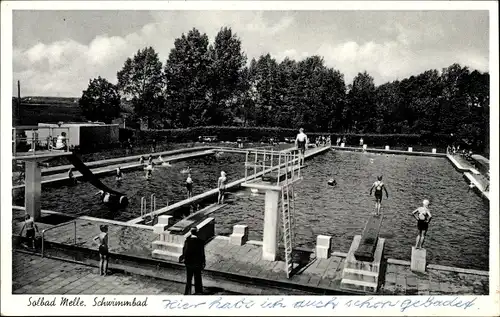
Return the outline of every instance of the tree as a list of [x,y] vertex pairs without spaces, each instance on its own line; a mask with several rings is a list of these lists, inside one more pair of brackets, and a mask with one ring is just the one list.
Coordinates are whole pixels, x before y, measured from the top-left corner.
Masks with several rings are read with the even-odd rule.
[[344,111],[344,118],[347,129],[352,129],[358,132],[371,132],[375,130],[376,122],[374,116],[376,109],[375,90],[374,79],[366,71],[362,73],[359,73],[354,79],[347,96],[347,105]]
[[163,98],[164,80],[162,69],[162,64],[159,59],[158,55],[152,47],[146,47],[136,53],[133,57],[126,60],[122,69],[117,73],[118,81],[118,88],[123,97],[131,101],[137,118],[148,122],[148,126],[158,126],[162,123],[157,119],[164,117],[165,111]]
[[278,65],[275,59],[273,59],[269,53],[264,56],[260,56],[257,62],[252,62],[250,66],[250,71],[252,78],[251,86],[253,97],[255,104],[255,124],[262,126],[272,126],[277,124],[274,119],[280,105],[278,93],[279,82],[278,81]]
[[207,123],[217,125],[231,123],[236,111],[236,106],[238,99],[241,95],[243,90],[247,85],[243,82],[244,78],[243,74],[246,58],[241,49],[241,42],[237,36],[232,33],[231,29],[225,27],[220,30],[215,38],[214,44],[209,47],[210,66],[209,69],[209,105],[211,116]]
[[210,99],[208,86],[209,78],[210,60],[208,52],[208,45],[209,41],[206,34],[201,34],[197,29],[193,28],[187,35],[183,34],[180,38],[177,38],[166,62],[164,71],[167,84],[166,90],[166,94],[169,106],[171,107],[172,119],[174,127],[188,127],[194,125],[205,125],[213,121],[215,114],[209,106]]
[[82,111],[82,113],[88,120],[95,121],[101,121],[109,123],[120,115],[120,98],[116,86],[112,84],[105,79],[100,77],[92,79],[89,82],[88,88],[82,92],[82,96],[79,100],[79,105]]

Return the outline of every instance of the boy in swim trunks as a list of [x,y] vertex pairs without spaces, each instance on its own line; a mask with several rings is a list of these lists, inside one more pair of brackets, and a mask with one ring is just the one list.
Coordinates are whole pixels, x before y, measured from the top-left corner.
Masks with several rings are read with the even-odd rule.
[[104,277],[107,273],[108,263],[109,254],[108,247],[108,226],[106,225],[100,225],[100,229],[101,233],[93,239],[94,242],[99,244],[100,266],[100,275],[104,275]]
[[411,213],[417,221],[417,226],[419,233],[417,237],[416,242],[415,248],[419,249],[423,247],[424,242],[426,233],[428,229],[428,226],[432,217],[432,216],[428,208],[429,202],[427,199],[423,201],[423,206],[418,208]]
[[191,174],[188,174],[185,185],[187,190],[187,197],[188,199],[192,197],[193,183],[191,176]]
[[297,136],[295,141],[295,145],[299,151],[299,157],[302,162],[302,165],[304,162],[304,156],[306,148],[308,141],[307,135],[302,131],[304,131],[303,128],[301,128],[299,129],[299,133]]
[[370,197],[374,188],[375,190],[375,205],[376,215],[377,217],[380,213],[381,204],[382,198],[382,190],[384,190],[386,194],[386,198],[388,198],[388,193],[384,183],[382,181],[382,176],[378,176],[378,181],[374,182],[370,190]]
[[117,167],[116,172],[116,180],[119,181],[122,179],[122,172],[120,167]]
[[221,175],[218,180],[218,187],[219,191],[218,200],[218,204],[223,204],[224,202],[224,198],[226,187],[227,178],[226,177],[226,173],[223,171],[221,171]]
[[22,233],[25,228],[26,228],[26,238],[32,242],[32,248],[35,249],[35,237],[36,239],[35,232],[35,228],[39,234],[39,230],[37,226],[32,219],[29,214],[25,214],[25,222],[21,230],[20,234],[22,237]]

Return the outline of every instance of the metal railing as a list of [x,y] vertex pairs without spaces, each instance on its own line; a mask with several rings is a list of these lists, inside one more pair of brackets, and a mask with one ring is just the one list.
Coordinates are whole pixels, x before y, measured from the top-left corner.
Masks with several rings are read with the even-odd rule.
[[[21,126],[12,128],[12,150],[13,156],[19,153],[34,155],[36,155],[36,151],[50,151],[54,150],[67,152],[69,151],[70,131],[70,127],[34,126]],[[57,149],[57,142],[62,142],[63,147]],[[59,138],[63,131],[66,135],[65,137]]]
[[41,256],[44,257],[45,246],[44,243],[45,240],[44,239],[45,232],[49,231],[53,229],[67,225],[71,223],[75,224],[74,225],[74,244],[76,244],[76,221],[70,221],[72,222],[61,223],[63,224],[56,225],[47,229],[44,229],[42,232],[42,243],[41,252]]
[[[250,150],[246,152],[245,163],[245,182],[250,177],[254,178],[259,173],[273,172],[276,168],[278,174],[277,177],[278,181],[277,185],[279,185],[279,180],[283,173],[285,173],[285,181],[287,183],[301,177],[300,170],[301,156],[294,151],[293,149],[284,151],[275,151],[273,149],[269,151],[255,150]],[[249,168],[253,168],[253,174],[249,173]],[[278,160],[277,164],[273,161]],[[286,169],[283,172],[282,168]],[[291,176],[288,176],[289,172]]]
[[[147,212],[147,200],[145,196],[141,197],[141,217],[144,217],[145,214],[149,214]],[[156,212],[156,197],[154,193],[150,195],[150,211],[152,214],[155,210]],[[167,207],[168,205],[168,200],[167,202]]]

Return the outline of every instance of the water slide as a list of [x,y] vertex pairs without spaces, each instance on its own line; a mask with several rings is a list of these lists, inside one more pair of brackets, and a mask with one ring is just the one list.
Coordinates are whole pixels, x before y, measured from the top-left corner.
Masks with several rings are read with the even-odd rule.
[[116,191],[108,187],[101,182],[97,176],[92,173],[92,172],[76,154],[72,154],[65,157],[69,158],[68,159],[87,181],[97,188],[113,195],[117,197],[121,201],[121,197],[126,197],[126,195],[122,193]]

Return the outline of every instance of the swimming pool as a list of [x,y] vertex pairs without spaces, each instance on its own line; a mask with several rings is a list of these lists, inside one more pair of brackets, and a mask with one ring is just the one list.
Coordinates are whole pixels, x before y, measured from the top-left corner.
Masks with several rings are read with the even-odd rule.
[[[304,180],[296,186],[296,242],[299,246],[314,248],[317,235],[331,235],[333,250],[347,252],[354,236],[361,233],[374,205],[373,196],[369,197],[369,190],[378,175],[382,175],[389,192],[389,200],[384,198],[381,209],[384,215],[380,236],[387,238],[385,252],[386,256],[399,259],[410,260],[412,246],[417,235],[416,221],[411,215],[412,211],[421,205],[423,199],[429,199],[431,203],[429,207],[433,217],[426,239],[427,258],[429,263],[487,270],[489,258],[489,204],[470,191],[462,176],[446,159],[412,156],[376,155],[378,154],[334,151],[330,151],[309,161],[303,172]],[[247,190],[234,194],[234,203],[212,215],[216,221],[217,234],[230,235],[234,224],[245,224],[249,226],[250,239],[262,240],[264,205],[264,195],[253,196]],[[334,188],[326,184],[330,177],[336,178],[338,185]]]
[[[244,154],[222,152],[217,155],[213,155],[172,163],[170,167],[155,166],[151,179],[146,180],[144,170],[125,172],[122,181],[116,181],[115,176],[107,176],[100,178],[103,183],[120,192],[126,193],[129,200],[129,207],[119,210],[113,210],[102,204],[96,195],[98,190],[89,183],[85,182],[80,182],[75,186],[57,184],[43,185],[41,200],[41,208],[76,216],[88,216],[121,221],[127,221],[140,216],[141,197],[146,197],[148,213],[150,209],[150,195],[155,194],[157,209],[161,208],[173,203],[186,199],[187,195],[184,185],[188,174],[182,172],[189,166],[194,183],[193,190],[193,196],[217,187],[217,181],[221,171],[225,171],[230,182],[244,177],[244,164],[245,158]],[[24,196],[22,192],[13,197],[13,205],[24,206]],[[292,144],[281,144],[274,146],[275,150],[289,148]],[[260,147],[265,145],[254,143],[252,147]]]

